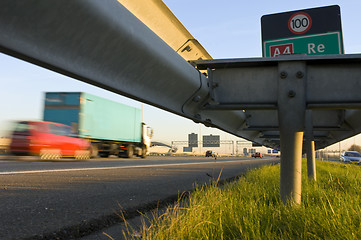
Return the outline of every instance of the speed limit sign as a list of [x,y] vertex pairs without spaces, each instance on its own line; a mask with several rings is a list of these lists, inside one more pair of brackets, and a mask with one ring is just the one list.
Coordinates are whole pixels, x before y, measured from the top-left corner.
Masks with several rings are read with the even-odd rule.
[[295,34],[303,34],[305,33],[311,28],[312,24],[312,20],[309,14],[308,14],[304,12],[297,12],[290,17],[288,23],[288,27],[291,32]]
[[342,38],[342,33],[340,7],[336,5],[322,7],[305,9],[301,9],[293,11],[265,15],[261,17],[262,36],[262,57],[275,57],[280,55],[291,54],[323,55],[328,54],[343,54],[344,52]]

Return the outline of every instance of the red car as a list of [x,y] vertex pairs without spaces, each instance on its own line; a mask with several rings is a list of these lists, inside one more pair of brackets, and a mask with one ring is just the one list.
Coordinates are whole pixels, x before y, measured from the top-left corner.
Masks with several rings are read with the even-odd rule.
[[71,128],[65,125],[57,123],[40,121],[21,121],[17,122],[13,132],[9,149],[12,154],[17,155],[35,155],[40,156],[41,159],[59,159],[63,157],[74,157],[77,159],[90,159],[91,149],[90,143],[80,138],[72,137]]
[[253,156],[251,157],[258,158],[256,157],[263,158],[263,155],[261,153],[257,152],[251,155]]

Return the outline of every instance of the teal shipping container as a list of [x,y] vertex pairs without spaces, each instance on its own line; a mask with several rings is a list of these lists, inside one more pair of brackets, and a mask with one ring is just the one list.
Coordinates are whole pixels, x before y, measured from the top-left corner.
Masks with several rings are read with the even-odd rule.
[[141,142],[142,136],[142,122],[141,110],[127,105],[82,92],[46,92],[45,99],[43,120],[65,124],[71,126],[73,130],[79,137],[94,140],[105,140],[131,142]]

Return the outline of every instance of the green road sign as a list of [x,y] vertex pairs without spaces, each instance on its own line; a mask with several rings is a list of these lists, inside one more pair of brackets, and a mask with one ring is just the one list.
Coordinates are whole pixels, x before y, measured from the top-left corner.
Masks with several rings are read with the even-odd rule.
[[342,37],[340,32],[332,32],[330,33],[318,34],[310,35],[306,35],[288,38],[273,40],[265,41],[263,44],[263,57],[276,57],[283,54],[301,54],[314,55],[337,54],[342,54],[343,52]]

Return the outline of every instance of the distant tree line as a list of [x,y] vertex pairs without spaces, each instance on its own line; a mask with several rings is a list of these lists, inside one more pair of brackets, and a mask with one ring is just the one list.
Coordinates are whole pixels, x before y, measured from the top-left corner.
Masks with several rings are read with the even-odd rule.
[[348,150],[349,151],[355,151],[360,152],[361,150],[361,146],[359,145],[353,144],[353,146],[352,144]]

